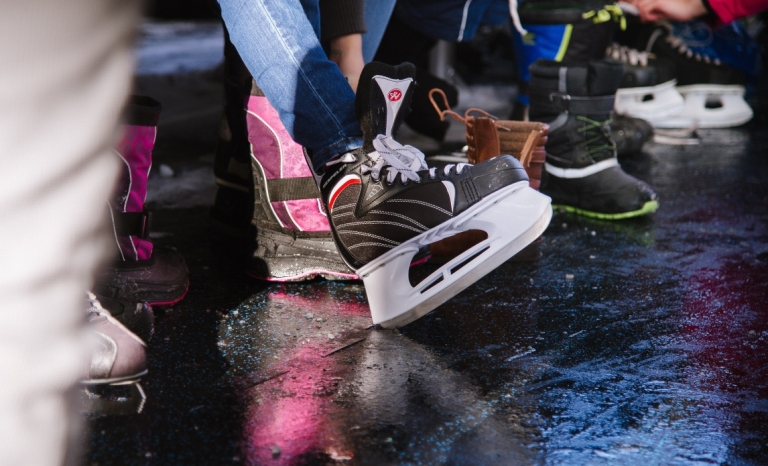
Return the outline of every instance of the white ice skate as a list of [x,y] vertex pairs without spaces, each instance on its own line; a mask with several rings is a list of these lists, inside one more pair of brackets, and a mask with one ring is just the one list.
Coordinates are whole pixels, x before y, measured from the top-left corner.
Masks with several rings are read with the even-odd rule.
[[620,114],[643,119],[653,123],[654,120],[668,118],[678,114],[683,110],[684,104],[683,96],[676,88],[676,81],[672,80],[655,86],[619,89],[616,94],[615,111]]
[[681,112],[684,106],[683,96],[675,88],[674,71],[671,62],[659,60],[652,54],[616,44],[612,44],[607,51],[607,58],[622,62],[624,66],[624,72],[619,89],[616,94],[615,111],[619,114],[647,120],[652,122],[657,119],[668,118]]
[[740,125],[750,120],[754,114],[744,99],[743,77],[740,72],[717,59],[696,52],[688,47],[684,39],[675,35],[672,26],[666,22],[653,25],[635,25],[633,37],[635,41],[644,42],[643,46],[646,52],[652,52],[657,58],[671,61],[674,65],[674,73],[677,80],[677,91],[683,96],[684,102],[683,107],[679,113],[666,116],[648,119],[656,128],[724,128]]
[[684,107],[680,113],[670,117],[651,121],[654,126],[660,128],[688,128],[692,126],[700,128],[726,128],[740,125],[749,121],[753,116],[753,111],[744,99],[745,86],[737,85],[695,84],[684,86],[680,86],[676,89],[682,94],[685,100]]
[[[519,162],[510,156],[500,156],[474,166],[468,164],[448,165],[442,169],[428,168],[422,153],[412,147],[401,145],[393,139],[404,116],[399,110],[408,108],[412,92],[414,67],[408,64],[394,67],[372,62],[363,70],[357,95],[357,110],[364,136],[364,147],[328,163],[320,185],[339,253],[364,282],[374,324],[396,328],[416,320],[466,288],[536,239],[546,228],[552,215],[549,198],[528,187],[528,177]],[[409,265],[419,249],[441,239],[472,228],[487,232],[488,238],[446,264],[414,287],[409,282]]]

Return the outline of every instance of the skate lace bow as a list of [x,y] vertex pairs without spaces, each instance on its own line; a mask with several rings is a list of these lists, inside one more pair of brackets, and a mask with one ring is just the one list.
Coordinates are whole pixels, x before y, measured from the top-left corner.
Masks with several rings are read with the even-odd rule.
[[370,172],[375,182],[380,179],[382,170],[387,169],[386,176],[387,183],[392,184],[399,173],[404,184],[408,179],[419,183],[421,179],[417,172],[421,170],[429,170],[430,179],[435,177],[435,168],[429,168],[426,163],[424,154],[413,146],[407,145],[403,146],[390,136],[378,135],[373,141],[373,145],[376,151],[369,153],[368,157],[375,162],[373,166],[362,165],[361,170],[363,174]]
[[[422,182],[418,171],[428,170],[430,179],[434,179],[436,175],[436,168],[429,168],[426,163],[424,154],[413,146],[407,145],[403,146],[390,136],[378,135],[372,142],[375,150],[366,156],[375,163],[371,166],[363,164],[360,169],[361,174],[371,173],[372,179],[377,182],[381,179],[381,172],[386,169],[386,180],[388,184],[393,184],[399,173],[404,184],[409,180],[418,183]],[[329,162],[325,165],[332,165],[338,163],[352,163],[357,161],[357,157],[351,153],[347,153],[337,159]],[[471,164],[461,163],[457,165],[451,164],[445,166],[443,172],[447,176],[453,167],[456,167],[456,174],[460,174]]]

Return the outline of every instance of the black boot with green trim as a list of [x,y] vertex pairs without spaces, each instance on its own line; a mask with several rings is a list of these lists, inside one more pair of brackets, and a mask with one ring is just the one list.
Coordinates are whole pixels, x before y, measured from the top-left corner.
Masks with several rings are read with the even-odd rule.
[[657,196],[649,185],[625,173],[618,164],[615,145],[610,136],[610,126],[616,92],[622,75],[622,63],[605,60],[595,60],[579,63],[565,63],[539,59],[531,66],[530,97],[530,117],[532,121],[543,121],[551,126],[546,148],[545,175],[542,180],[541,191],[552,198],[553,207],[595,218],[614,220],[640,216],[655,212],[658,207]]

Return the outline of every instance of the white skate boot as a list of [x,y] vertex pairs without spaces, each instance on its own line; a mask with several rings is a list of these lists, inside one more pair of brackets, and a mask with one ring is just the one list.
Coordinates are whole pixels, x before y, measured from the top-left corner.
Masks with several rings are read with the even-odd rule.
[[722,63],[718,60],[693,52],[685,43],[683,39],[674,35],[670,24],[663,23],[652,25],[638,25],[631,28],[632,46],[643,48],[661,58],[666,58],[674,62],[677,82],[677,91],[684,97],[684,106],[680,112],[667,118],[649,119],[656,128],[723,128],[737,126],[745,123],[753,117],[753,111],[744,99],[743,75],[738,70]]
[[659,60],[652,53],[644,52],[614,43],[608,48],[606,57],[623,63],[624,71],[620,85],[616,94],[615,111],[619,114],[651,121],[668,118],[678,114],[683,110],[684,100],[682,96],[675,88],[677,83],[674,77],[674,66],[669,60]]
[[[364,135],[364,147],[343,155],[326,164],[320,187],[340,255],[364,282],[374,323],[387,327],[399,327],[414,321],[469,286],[536,239],[546,229],[551,217],[550,199],[530,188],[524,168],[512,156],[500,156],[474,166],[468,164],[448,165],[440,170],[428,168],[422,153],[410,146],[402,146],[393,139],[408,109],[413,89],[415,68],[410,63],[394,67],[375,62],[367,65],[361,76],[357,95],[356,110]],[[470,229],[484,230],[489,237],[450,261],[415,286],[410,286],[408,269],[412,258],[423,246]]]

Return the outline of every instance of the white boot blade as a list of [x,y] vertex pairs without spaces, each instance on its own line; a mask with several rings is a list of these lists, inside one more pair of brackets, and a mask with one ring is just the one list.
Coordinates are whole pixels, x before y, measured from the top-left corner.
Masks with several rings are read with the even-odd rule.
[[[399,246],[357,271],[364,282],[373,322],[387,328],[400,327],[418,319],[463,290],[503,263],[541,235],[548,225],[552,215],[550,198],[528,187],[528,181],[518,183],[496,193],[449,221],[418,236]],[[463,231],[474,229],[483,230],[488,234],[488,238],[451,260],[414,287],[410,284],[408,271],[411,259],[421,247]]]
[[[736,85],[729,86],[719,85],[704,85],[678,86],[678,89],[686,101],[682,112],[670,118],[651,121],[654,126],[660,128],[686,128],[694,124],[699,128],[725,128],[737,126],[747,122],[753,117],[753,111],[743,98],[745,87]],[[716,100],[722,105],[717,108],[707,108],[707,100]]]
[[[676,81],[672,80],[652,87],[618,89],[616,94],[615,111],[620,114],[652,121],[656,119],[666,119],[680,113],[684,107],[684,98],[675,88]],[[647,99],[648,95],[652,99]]]

